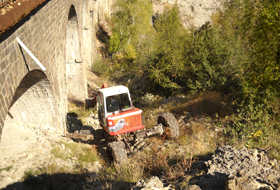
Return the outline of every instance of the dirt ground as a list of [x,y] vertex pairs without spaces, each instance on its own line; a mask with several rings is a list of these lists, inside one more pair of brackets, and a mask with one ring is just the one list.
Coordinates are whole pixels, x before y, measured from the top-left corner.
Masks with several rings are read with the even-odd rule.
[[[50,163],[51,153],[51,143],[55,138],[59,139],[58,135],[54,133],[45,134],[43,130],[38,126],[30,124],[31,125],[15,125],[7,121],[4,128],[0,145],[0,189],[6,187],[6,186],[15,182],[21,181],[26,171],[30,170],[31,168],[38,167],[45,164],[45,165]],[[48,135],[51,134],[52,136]]]

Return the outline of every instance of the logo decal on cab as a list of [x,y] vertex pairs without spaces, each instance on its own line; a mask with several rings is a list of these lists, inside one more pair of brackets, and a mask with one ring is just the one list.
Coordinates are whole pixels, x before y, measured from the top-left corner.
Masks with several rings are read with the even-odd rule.
[[123,119],[119,119],[121,120],[118,120],[117,124],[111,127],[109,127],[109,132],[111,133],[112,132],[116,132],[122,129],[125,124],[125,120]]

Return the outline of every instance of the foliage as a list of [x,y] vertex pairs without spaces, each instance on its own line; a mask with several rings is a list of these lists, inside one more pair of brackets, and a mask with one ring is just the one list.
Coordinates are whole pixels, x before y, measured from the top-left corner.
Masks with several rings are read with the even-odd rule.
[[167,94],[174,94],[180,92],[193,91],[191,92],[212,91],[219,91],[226,94],[232,93],[240,91],[239,79],[238,76],[240,71],[239,64],[232,64],[232,60],[236,57],[235,48],[228,45],[227,39],[220,35],[219,28],[215,25],[210,26],[210,23],[206,23],[199,29],[193,29],[185,30],[182,25],[180,20],[178,7],[176,4],[171,8],[165,8],[165,9],[162,15],[157,15],[155,23],[156,35],[154,42],[154,48],[149,61],[149,70],[150,79],[157,85],[164,89]]
[[223,123],[226,127],[225,134],[229,135],[231,143],[235,144],[238,141],[245,142],[245,145],[249,147],[260,146],[265,145],[269,140],[275,133],[273,126],[274,126],[275,122],[264,105],[259,105],[255,106],[249,105],[241,110],[237,110],[237,113],[230,116],[225,117],[226,122]]
[[152,5],[151,1],[147,0],[117,0],[114,6],[115,10],[112,16],[112,22],[114,23],[113,32],[116,33],[120,40],[118,48],[120,52],[126,52],[128,45],[132,44],[134,51],[139,51],[138,47],[142,42],[143,37],[152,30],[151,23],[150,25],[150,20],[152,16]]
[[256,104],[263,103],[267,104],[274,96],[279,96],[278,92],[279,80],[279,68],[278,68],[280,57],[280,23],[278,22],[279,18],[280,5],[279,1],[269,0],[247,1],[249,0],[229,0],[224,3],[225,10],[219,12],[217,21],[220,27],[220,32],[227,41],[229,47],[235,50],[235,55],[231,61],[234,64],[240,69],[239,76],[243,89],[241,90],[243,95],[242,99],[246,104],[249,103],[249,99],[253,98]]
[[230,48],[223,37],[219,35],[218,30],[215,25],[211,26],[210,23],[205,23],[199,30],[191,31],[189,39],[185,46],[186,46],[185,56],[186,58],[186,68],[188,68],[184,72],[185,79],[182,79],[187,85],[192,92],[211,91],[219,91],[223,93],[228,94],[238,90],[239,86],[238,87],[239,82],[236,76],[238,72],[237,67],[229,63],[233,56],[234,50]]
[[92,65],[92,69],[93,73],[97,74],[99,76],[107,76],[111,73],[111,69],[107,64],[105,60],[100,59],[96,59],[94,62],[93,67]]
[[177,91],[183,88],[176,83],[178,77],[181,77],[181,69],[184,69],[184,53],[185,30],[181,23],[179,15],[179,9],[178,5],[175,5],[171,8],[165,7],[163,14],[159,16],[155,22],[156,35],[155,40],[155,51],[151,58],[151,61],[149,67],[149,74],[151,79],[154,83],[159,85],[165,89],[172,91]]
[[136,60],[137,54],[135,50],[131,44],[130,43],[127,47],[126,52],[126,58],[129,60],[133,61],[135,58]]
[[[244,30],[248,30],[248,26],[252,32],[249,35],[250,52],[251,58],[247,68],[248,74],[246,78],[249,84],[252,89],[253,93],[258,93],[258,96],[265,97],[269,96],[272,94],[278,93],[280,82],[280,74],[279,70],[280,58],[280,14],[280,2],[272,0],[260,0],[253,4],[249,4],[247,10],[251,10],[245,15],[246,22],[244,25]],[[250,19],[250,24],[248,24]]]
[[[278,97],[279,78],[280,44],[280,25],[279,21],[280,2],[273,0],[259,0],[255,1],[243,0],[226,0],[223,4],[223,9],[213,15],[213,24],[206,23],[198,29],[183,29],[179,15],[179,8],[177,4],[165,7],[164,12],[153,16],[154,29],[151,24],[152,8],[150,1],[129,0],[123,1],[118,0],[116,4],[116,11],[113,16],[114,32],[110,42],[111,51],[123,56],[119,61],[125,70],[133,70],[137,73],[148,73],[153,90],[160,91],[167,95],[186,92],[216,91],[233,96],[237,103],[249,103],[250,98],[254,99],[255,104],[268,104],[274,96]],[[120,39],[118,44],[116,35]]]
[[119,50],[120,40],[118,35],[115,31],[110,38],[109,43],[109,50],[108,48],[109,53],[112,53],[110,54],[117,52],[118,48]]

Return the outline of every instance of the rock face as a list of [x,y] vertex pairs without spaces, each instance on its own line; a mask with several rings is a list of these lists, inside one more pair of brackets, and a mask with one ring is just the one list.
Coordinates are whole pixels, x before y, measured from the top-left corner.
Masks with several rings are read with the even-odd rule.
[[211,18],[212,14],[216,12],[217,8],[221,8],[221,4],[220,0],[202,0],[198,1],[194,0],[153,0],[153,10],[154,14],[157,12],[162,13],[164,9],[165,6],[169,7],[172,6],[177,2],[179,6],[180,10],[180,18],[181,16],[183,26],[186,28],[196,27],[197,28],[201,27],[204,23],[208,21],[211,22],[212,20]]
[[276,160],[269,160],[264,150],[260,150],[254,149],[248,150],[244,147],[243,149],[239,150],[233,147],[226,145],[227,146],[222,146],[215,151],[215,155],[213,155],[211,160],[206,161],[205,164],[208,169],[207,175],[212,177],[214,181],[218,181],[222,184],[225,184],[225,189],[229,190],[262,189],[272,190],[278,188],[278,181],[280,178],[280,173],[279,166]]

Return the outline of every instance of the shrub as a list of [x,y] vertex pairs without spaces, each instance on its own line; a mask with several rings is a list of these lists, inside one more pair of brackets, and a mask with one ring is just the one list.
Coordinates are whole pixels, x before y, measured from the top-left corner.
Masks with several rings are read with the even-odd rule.
[[224,124],[226,127],[225,134],[230,136],[230,143],[234,144],[238,144],[238,141],[245,144],[247,147],[262,146],[264,145],[272,138],[276,131],[274,131],[273,127],[274,123],[273,119],[266,108],[262,105],[254,106],[250,105],[240,110],[238,108],[237,113],[225,117]]
[[92,72],[98,75],[99,76],[106,76],[110,75],[111,71],[111,68],[107,65],[105,61],[100,59],[96,59],[94,62],[93,66],[92,67]]

